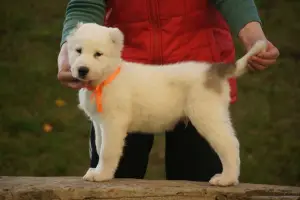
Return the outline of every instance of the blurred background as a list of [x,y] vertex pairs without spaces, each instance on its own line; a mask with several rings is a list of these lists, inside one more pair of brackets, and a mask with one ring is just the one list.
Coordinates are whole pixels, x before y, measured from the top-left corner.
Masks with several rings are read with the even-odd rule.
[[[19,0],[15,1],[3,0],[0,6],[0,70],[0,175],[25,176],[83,176],[89,164],[88,143],[90,125],[83,113],[77,109],[77,95],[76,91],[62,87],[56,78],[57,70],[57,60],[62,26],[67,0],[38,1],[34,0]],[[241,182],[273,184],[300,185],[300,61],[300,13],[300,0],[256,0],[260,12],[265,32],[271,41],[280,48],[281,55],[278,63],[266,71],[254,75],[248,74],[239,80],[239,101],[231,108],[233,112],[232,117],[240,140],[242,161]],[[152,152],[147,174],[147,179],[164,179],[164,137],[159,135],[156,139]],[[239,56],[243,53],[240,43],[236,43]]]

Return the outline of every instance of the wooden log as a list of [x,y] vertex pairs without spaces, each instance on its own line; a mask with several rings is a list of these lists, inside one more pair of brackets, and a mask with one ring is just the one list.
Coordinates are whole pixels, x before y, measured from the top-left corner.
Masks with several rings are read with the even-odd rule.
[[146,180],[126,179],[116,179],[104,182],[87,182],[82,180],[81,177],[0,177],[0,200],[272,200],[300,200],[300,187],[251,184],[239,184],[238,186],[226,187],[219,187],[211,186],[206,183],[187,181]]

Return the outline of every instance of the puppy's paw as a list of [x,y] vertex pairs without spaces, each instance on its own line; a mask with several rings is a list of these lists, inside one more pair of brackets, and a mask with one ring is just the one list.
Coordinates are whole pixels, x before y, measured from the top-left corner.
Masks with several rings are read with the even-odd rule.
[[238,184],[239,182],[237,177],[232,175],[221,174],[217,174],[215,175],[211,178],[209,182],[211,185],[218,186],[233,186]]
[[83,177],[83,180],[97,182],[103,181],[110,180],[114,178],[113,175],[114,174],[104,172],[103,170],[99,170],[94,168],[90,168]]
[[96,169],[94,168],[89,168],[86,173],[83,177],[83,180],[87,180],[91,178],[92,174],[92,170],[93,171]]

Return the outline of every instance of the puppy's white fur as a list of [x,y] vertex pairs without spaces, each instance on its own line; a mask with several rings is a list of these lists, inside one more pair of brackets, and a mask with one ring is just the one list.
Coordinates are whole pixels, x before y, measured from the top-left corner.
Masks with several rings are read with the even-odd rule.
[[[91,23],[78,25],[76,30],[68,37],[68,52],[72,75],[77,78],[90,82],[95,86],[103,81],[115,71],[121,65],[121,71],[111,83],[104,88],[102,101],[103,105],[103,112],[97,112],[95,101],[90,100],[91,91],[82,88],[79,92],[80,108],[87,114],[92,121],[95,128],[97,151],[99,155],[99,163],[95,169],[89,169],[83,179],[90,181],[102,181],[112,179],[121,156],[124,144],[124,139],[129,132],[160,133],[170,130],[183,118],[188,118],[198,131],[209,143],[219,156],[222,163],[223,169],[222,174],[217,174],[209,180],[212,185],[226,186],[238,184],[240,170],[239,144],[232,126],[229,111],[230,98],[229,94],[230,90],[227,78],[232,77],[237,77],[245,73],[248,59],[266,48],[266,41],[260,41],[243,57],[235,63],[233,68],[222,75],[216,73],[217,77],[216,81],[221,85],[218,93],[207,85],[209,71],[212,71],[213,64],[202,62],[184,62],[160,66],[126,62],[121,57],[124,35],[116,28],[110,28]],[[84,78],[78,76],[78,69],[84,65],[90,70]],[[95,56],[97,51],[102,56]]]

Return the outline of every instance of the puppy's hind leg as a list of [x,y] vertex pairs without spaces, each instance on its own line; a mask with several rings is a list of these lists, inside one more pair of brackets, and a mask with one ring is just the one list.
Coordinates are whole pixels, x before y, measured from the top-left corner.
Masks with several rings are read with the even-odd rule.
[[99,155],[99,161],[97,167],[93,170],[88,171],[89,174],[84,175],[84,180],[91,181],[103,181],[113,179],[114,175],[119,163],[119,161],[122,155],[124,144],[124,140],[127,134],[127,127],[125,123],[115,118],[111,118],[103,119],[101,123],[103,125],[101,128],[101,139],[96,139],[96,143],[101,141],[101,145],[97,144],[97,151],[100,150]]
[[197,130],[208,142],[218,155],[221,161],[223,168],[222,174],[216,174],[209,182],[210,184],[220,186],[225,186],[236,185],[240,181],[238,181],[240,170],[239,143],[234,133],[234,130],[231,124],[230,118],[227,109],[222,102],[217,99],[213,100],[210,99],[209,104],[203,104],[199,101],[190,101],[187,108],[186,113]]

